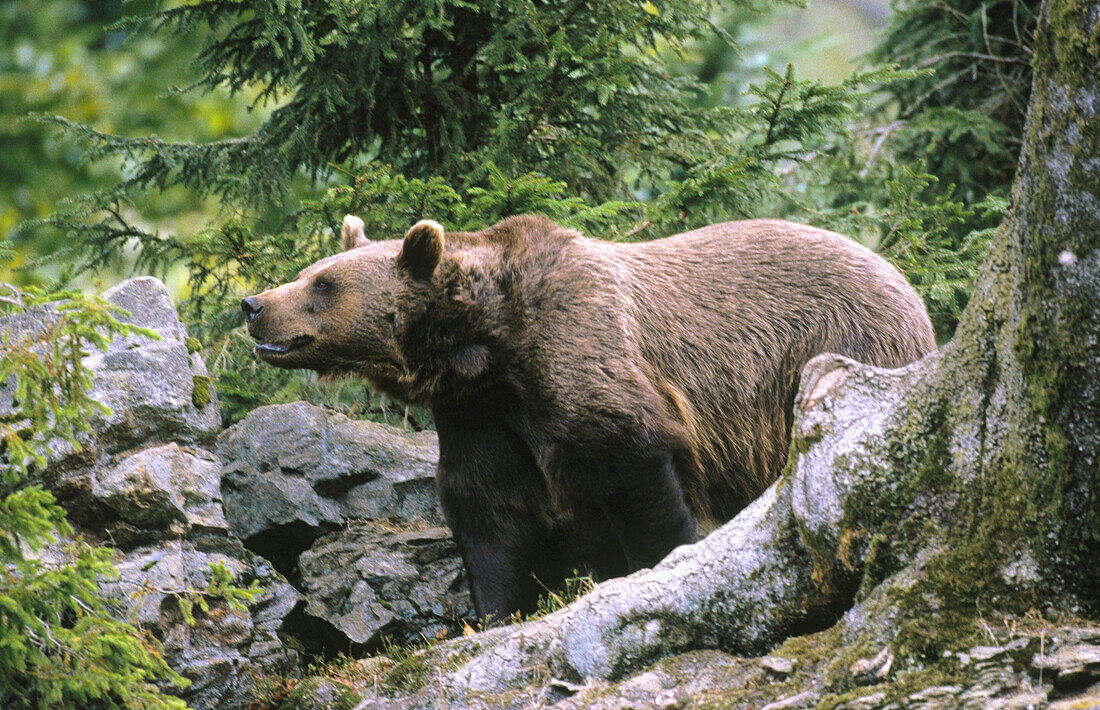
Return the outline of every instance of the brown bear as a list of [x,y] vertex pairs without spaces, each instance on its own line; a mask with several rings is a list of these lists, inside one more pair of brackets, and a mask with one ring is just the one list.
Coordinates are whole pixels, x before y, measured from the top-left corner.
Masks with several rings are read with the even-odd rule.
[[442,507],[464,558],[476,611],[484,619],[531,609],[540,591],[580,563],[606,578],[656,564],[675,546],[696,541],[697,525],[728,520],[774,481],[785,461],[799,371],[812,356],[828,351],[878,366],[901,367],[936,349],[933,332],[922,301],[898,271],[879,256],[841,235],[776,219],[724,223],[645,243],[612,243],[591,239],[542,217],[518,215],[476,233],[446,232],[434,221],[420,221],[400,240],[368,241],[360,220],[344,219],[344,252],[304,268],[295,281],[245,299],[242,304],[258,357],[275,366],[361,376],[396,399],[431,407],[439,435],[438,486]]

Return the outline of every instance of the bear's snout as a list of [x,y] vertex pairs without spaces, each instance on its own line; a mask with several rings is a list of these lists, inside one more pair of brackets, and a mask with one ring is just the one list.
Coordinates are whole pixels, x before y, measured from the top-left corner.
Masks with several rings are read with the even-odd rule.
[[255,296],[245,298],[241,302],[241,307],[245,315],[246,321],[249,325],[263,312],[264,307]]

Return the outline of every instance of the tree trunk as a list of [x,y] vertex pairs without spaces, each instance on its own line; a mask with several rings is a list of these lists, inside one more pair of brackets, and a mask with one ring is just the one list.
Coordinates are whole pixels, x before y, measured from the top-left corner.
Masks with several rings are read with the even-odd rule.
[[1100,4],[1078,0],[1047,0],[1041,8],[1036,38],[1034,82],[1023,147],[1009,213],[992,248],[955,338],[942,355],[940,397],[946,409],[940,436],[952,435],[974,449],[952,461],[937,461],[938,451],[929,450],[924,458],[933,467],[949,464],[965,495],[959,509],[966,514],[967,548],[952,556],[994,554],[998,559],[1030,552],[1040,575],[1092,616],[1100,612],[1100,31]]

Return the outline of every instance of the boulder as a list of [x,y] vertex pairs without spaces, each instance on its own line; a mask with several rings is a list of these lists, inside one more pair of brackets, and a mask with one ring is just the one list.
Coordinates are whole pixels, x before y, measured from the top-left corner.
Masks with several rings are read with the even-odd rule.
[[78,471],[64,477],[54,488],[54,492],[70,512],[69,519],[97,537],[105,533],[118,548],[126,549],[159,540],[208,535],[228,536],[228,526],[222,505],[219,482],[221,466],[217,458],[209,451],[172,442],[113,457],[104,465]]
[[96,373],[90,396],[111,408],[111,412],[93,423],[103,447],[112,453],[152,440],[172,440],[184,443],[210,443],[220,429],[220,418],[216,395],[208,372],[200,356],[189,351],[187,335],[164,284],[151,276],[129,280],[105,292],[103,296],[107,301],[128,311],[120,320],[156,331],[161,336],[159,340],[140,335],[117,338],[105,352],[94,351],[84,363]]
[[218,436],[217,452],[222,461],[222,494],[231,530],[248,548],[270,560],[298,588],[306,604],[286,624],[308,651],[328,654],[337,650],[371,650],[385,641],[403,643],[452,633],[473,615],[460,557],[448,531],[443,527],[433,482],[439,447],[433,432],[406,433],[385,425],[358,421],[313,405],[300,402],[259,408]]
[[[105,594],[120,601],[126,619],[152,632],[161,640],[166,661],[179,673],[193,682],[180,694],[193,709],[227,709],[244,707],[255,696],[255,682],[264,675],[295,673],[299,661],[298,652],[284,644],[279,635],[283,622],[298,603],[298,593],[265,561],[238,547],[232,553],[205,551],[186,541],[170,541],[134,550],[116,564],[120,578],[102,583]],[[204,594],[211,581],[211,565],[218,565],[231,572],[233,585],[246,588],[256,579],[262,591],[243,609],[233,608],[224,599]],[[189,604],[194,623],[187,623],[182,605]],[[198,603],[201,596],[210,608],[204,611]]]
[[387,523],[361,522],[321,538],[299,558],[299,587],[306,601],[303,613],[317,624],[330,624],[335,647],[376,648],[383,639],[404,643],[445,635],[456,628],[464,618],[473,618],[472,605],[464,578],[462,561],[450,533],[440,527],[415,527],[399,528]]
[[[50,442],[54,463],[75,461],[85,463],[101,455],[113,453],[154,441],[174,440],[183,443],[210,443],[220,428],[220,415],[210,376],[198,354],[189,352],[186,333],[163,283],[153,277],[141,277],[127,281],[105,292],[102,298],[128,312],[118,315],[118,320],[154,330],[160,338],[137,335],[116,338],[105,351],[93,349],[83,363],[95,375],[89,396],[110,408],[108,412],[95,415],[90,423],[93,432],[80,436],[81,453],[66,441]],[[8,340],[39,337],[62,316],[48,304],[0,319],[0,331]],[[10,411],[13,403],[12,379],[0,384],[0,412]]]
[[[91,430],[82,437],[83,453],[72,457],[73,449],[62,442],[45,477],[82,537],[109,543],[119,550],[115,563],[120,577],[101,582],[104,594],[119,601],[120,615],[159,638],[170,666],[193,683],[180,694],[196,710],[242,708],[252,700],[254,682],[264,674],[295,674],[299,655],[284,640],[286,620],[301,603],[299,595],[267,561],[252,554],[230,535],[220,490],[221,463],[209,448],[221,426],[211,379],[199,355],[190,351],[188,337],[162,282],[147,277],[129,280],[103,294],[107,300],[129,312],[120,319],[156,332],[160,339],[138,334],[114,340],[106,351],[95,351],[84,360],[94,377],[90,395],[111,409],[90,421]],[[222,598],[208,593],[213,563],[229,571],[234,586],[247,588],[256,579],[263,590],[242,609],[232,607]],[[46,307],[0,321],[0,330],[10,335],[32,333],[60,316]],[[0,386],[0,409],[11,406],[11,392]],[[49,552],[60,563],[66,560],[64,541]],[[185,623],[182,604],[194,608],[194,624]]]
[[434,473],[439,450],[433,432],[405,433],[385,425],[351,420],[343,415],[302,402],[258,408],[218,437],[216,450],[222,462],[222,493],[231,530],[252,550],[272,560],[278,570],[292,577],[298,555],[325,533],[342,527],[348,519],[388,519],[407,522],[442,523],[434,488]]

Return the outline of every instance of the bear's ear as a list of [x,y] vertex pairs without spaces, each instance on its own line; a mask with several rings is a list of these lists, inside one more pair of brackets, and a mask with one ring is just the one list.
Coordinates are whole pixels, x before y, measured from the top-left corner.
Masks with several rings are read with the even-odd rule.
[[362,246],[368,243],[367,239],[364,232],[364,222],[359,218],[352,215],[345,215],[343,222],[341,240],[342,247],[345,251]]
[[408,270],[413,277],[419,280],[426,280],[430,277],[439,263],[442,256],[444,244],[444,230],[440,224],[431,220],[423,220],[418,222],[409,229],[404,238],[402,248],[397,258],[398,265]]

